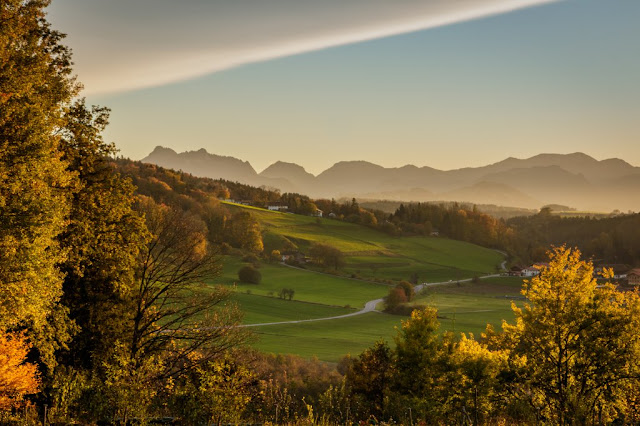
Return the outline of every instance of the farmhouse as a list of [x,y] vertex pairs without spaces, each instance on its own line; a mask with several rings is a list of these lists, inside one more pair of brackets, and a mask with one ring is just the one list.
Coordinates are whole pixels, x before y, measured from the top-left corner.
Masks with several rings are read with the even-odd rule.
[[522,270],[519,276],[527,277],[531,277],[539,275],[541,270],[549,266],[549,264],[547,263],[536,263],[531,266],[523,269]]
[[534,266],[530,266],[525,268],[521,270],[520,276],[527,277],[531,277],[539,275],[540,271],[539,269]]
[[626,276],[629,285],[633,285],[636,286],[640,285],[640,268],[629,270]]
[[268,210],[275,211],[288,211],[288,206],[283,204],[284,203],[279,203],[275,202],[277,203],[270,203],[267,207]]

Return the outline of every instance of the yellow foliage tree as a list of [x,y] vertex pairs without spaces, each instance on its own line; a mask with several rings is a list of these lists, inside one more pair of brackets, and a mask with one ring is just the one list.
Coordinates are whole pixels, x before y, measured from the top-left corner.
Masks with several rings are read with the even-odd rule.
[[0,332],[0,411],[4,411],[9,410],[18,405],[23,399],[24,395],[38,392],[40,382],[39,379],[36,366],[32,364],[24,362],[30,346],[22,334]]
[[519,401],[526,402],[539,421],[557,424],[585,424],[611,421],[629,416],[628,397],[633,387],[637,388],[640,375],[640,299],[637,292],[621,292],[611,283],[599,284],[593,276],[593,265],[580,259],[581,254],[578,250],[559,247],[550,251],[550,265],[541,270],[541,274],[525,284],[522,294],[530,301],[523,308],[513,307],[516,319],[515,324],[503,323],[503,334],[487,333],[490,340],[498,347],[507,351],[514,378],[509,385],[512,395]]

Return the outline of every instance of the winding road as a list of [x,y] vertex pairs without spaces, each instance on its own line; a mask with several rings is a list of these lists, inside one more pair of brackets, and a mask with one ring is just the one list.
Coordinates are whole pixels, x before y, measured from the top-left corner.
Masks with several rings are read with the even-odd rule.
[[[356,316],[372,312],[381,312],[376,310],[376,306],[383,301],[383,298],[376,299],[366,302],[364,308],[356,312],[336,316],[299,320],[293,320],[276,322],[249,324],[242,325],[239,327],[256,327],[274,325],[293,324],[322,321],[345,318]],[[422,283],[413,287],[416,293],[420,292],[423,288],[440,285],[445,285],[460,282],[468,282],[472,281],[472,277],[468,279],[458,280],[452,280],[440,282],[428,283]],[[480,277],[482,279],[486,278],[499,277],[501,274],[492,274]],[[501,267],[504,271],[505,267],[506,261],[501,262]]]

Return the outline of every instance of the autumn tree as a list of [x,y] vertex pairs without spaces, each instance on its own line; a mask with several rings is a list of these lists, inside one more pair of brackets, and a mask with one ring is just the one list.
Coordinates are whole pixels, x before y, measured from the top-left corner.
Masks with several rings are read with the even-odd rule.
[[637,387],[640,376],[640,300],[636,292],[619,292],[611,283],[599,284],[593,276],[593,264],[581,260],[578,249],[559,247],[549,251],[550,265],[542,269],[540,275],[526,282],[522,293],[529,302],[522,308],[512,306],[517,321],[513,324],[503,323],[503,334],[488,333],[493,345],[508,352],[513,381],[508,386],[514,398],[527,403],[540,421],[558,424],[578,424],[606,422],[624,418],[626,410],[626,395],[633,386]]
[[326,244],[314,243],[310,249],[309,253],[313,260],[318,264],[326,268],[330,268],[337,270],[345,265],[344,254],[337,248]]
[[185,384],[180,387],[177,410],[185,420],[193,424],[210,423],[216,424],[227,423],[240,423],[244,412],[248,404],[258,396],[259,389],[255,372],[246,365],[238,357],[226,356],[218,359],[209,361],[197,367],[194,371],[187,375]]
[[63,111],[77,90],[70,76],[70,52],[59,43],[63,35],[51,29],[44,18],[47,0],[4,0],[0,5],[0,285],[0,330],[27,321],[39,326],[43,324],[61,294],[62,276],[55,265],[65,260],[64,251],[59,249],[56,238],[64,228],[69,207],[68,188],[72,177],[59,153],[59,136],[56,131],[63,125]]
[[400,306],[408,301],[405,293],[403,289],[399,287],[390,288],[389,292],[384,300],[385,311],[389,312],[393,312]]
[[236,308],[223,306],[229,295],[229,290],[209,283],[220,271],[220,263],[216,253],[206,242],[207,229],[201,220],[178,209],[158,204],[149,199],[142,199],[138,207],[145,216],[147,226],[152,238],[141,252],[136,277],[136,287],[132,294],[133,322],[129,339],[131,358],[141,363],[145,358],[159,356],[164,367],[157,377],[168,377],[193,368],[215,358],[227,350],[243,342],[246,336],[245,330],[233,326],[240,322],[240,314]]
[[396,286],[396,288],[400,288],[405,294],[407,302],[408,301],[412,301],[415,296],[415,291],[414,287],[410,282],[406,281],[400,281]]
[[442,404],[444,414],[452,422],[461,417],[473,424],[485,424],[492,418],[497,418],[503,414],[505,394],[502,385],[502,375],[506,369],[507,354],[503,351],[490,349],[484,344],[474,339],[473,335],[467,336],[463,334],[460,340],[453,343],[447,358],[448,368],[444,369],[443,381],[452,385],[448,390]]
[[241,209],[233,214],[228,225],[225,229],[228,242],[235,247],[244,249],[256,253],[261,253],[264,248],[259,222],[252,216],[250,212]]
[[36,366],[33,364],[24,362],[30,347],[23,335],[14,333],[5,333],[0,331],[0,412],[9,410],[17,406],[26,394],[32,394],[37,392],[40,384]]

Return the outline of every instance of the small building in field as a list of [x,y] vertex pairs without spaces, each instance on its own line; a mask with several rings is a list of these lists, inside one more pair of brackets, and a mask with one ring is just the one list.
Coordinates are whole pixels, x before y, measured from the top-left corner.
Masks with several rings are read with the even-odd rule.
[[636,269],[631,269],[626,275],[627,280],[629,285],[633,285],[636,286],[640,285],[640,268],[634,268]]
[[314,212],[313,216],[318,217],[323,217],[323,211],[319,209],[316,209],[315,214]]
[[536,263],[531,266],[523,269],[522,268],[521,275],[521,276],[526,277],[532,277],[536,276],[540,274],[541,270],[549,266],[549,264],[547,263]]
[[540,270],[538,269],[533,266],[522,268],[520,276],[525,277],[532,277],[536,276],[540,274]]
[[270,203],[267,207],[268,210],[275,211],[288,211],[288,206],[281,203]]

